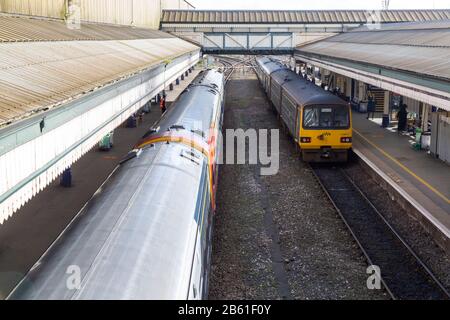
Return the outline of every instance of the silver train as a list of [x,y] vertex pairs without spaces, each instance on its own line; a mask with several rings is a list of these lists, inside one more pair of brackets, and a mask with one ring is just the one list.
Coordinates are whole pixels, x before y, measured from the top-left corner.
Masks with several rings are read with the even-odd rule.
[[202,72],[181,95],[155,127],[150,130],[122,162],[111,176],[13,291],[8,299],[202,299],[207,297],[213,217],[218,169],[216,165],[220,150],[217,138],[222,125],[224,101],[224,76],[220,72],[208,70]]

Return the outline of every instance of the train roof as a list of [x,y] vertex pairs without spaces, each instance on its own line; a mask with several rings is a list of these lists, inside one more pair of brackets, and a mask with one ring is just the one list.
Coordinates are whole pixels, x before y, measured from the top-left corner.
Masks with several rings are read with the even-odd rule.
[[196,78],[195,78],[187,88],[198,85],[208,86],[216,89],[220,88],[223,83],[223,77],[224,79],[223,73],[220,72],[216,70],[211,69],[207,69],[200,72]]
[[304,79],[294,72],[286,68],[277,72],[272,75],[272,80],[282,86],[295,100],[297,104],[301,106],[319,104],[342,105],[348,105],[345,101],[333,94],[325,90],[313,83]]
[[279,62],[278,61],[274,61],[266,57],[262,57],[264,58],[259,58],[256,60],[258,64],[259,64],[266,74],[270,74],[269,75],[280,70],[285,69],[287,68]]
[[[8,299],[33,300],[58,300],[75,299],[79,300],[140,299],[187,299],[192,259],[187,253],[193,251],[192,244],[195,237],[195,213],[197,202],[197,194],[200,184],[205,160],[201,157],[197,158],[198,164],[180,155],[185,151],[192,152],[189,147],[178,144],[158,144],[153,147],[144,149],[139,156],[123,164],[105,183],[10,295]],[[73,266],[77,268],[81,282],[79,288],[67,286],[70,275],[66,272],[75,272]]]
[[168,111],[146,136],[147,137],[153,135],[153,130],[158,129],[154,134],[157,134],[165,131],[182,129],[198,133],[202,132],[203,138],[207,140],[215,112],[211,106],[216,106],[220,103],[223,92],[224,84],[224,75],[218,71],[212,70],[206,70],[201,72],[183,92],[180,96],[173,104]]

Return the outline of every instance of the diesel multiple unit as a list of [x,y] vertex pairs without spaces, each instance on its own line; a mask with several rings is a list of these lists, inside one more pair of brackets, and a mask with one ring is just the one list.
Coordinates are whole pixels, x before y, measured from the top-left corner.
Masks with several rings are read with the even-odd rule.
[[285,126],[300,148],[303,160],[309,162],[347,162],[348,152],[352,146],[352,122],[349,104],[338,97],[296,74],[279,62],[264,57],[257,59],[256,68],[256,73],[263,88]]

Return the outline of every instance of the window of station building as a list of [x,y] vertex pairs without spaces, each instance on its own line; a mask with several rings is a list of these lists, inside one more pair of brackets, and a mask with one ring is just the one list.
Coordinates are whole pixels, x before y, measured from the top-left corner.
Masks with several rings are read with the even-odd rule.
[[303,127],[306,129],[343,129],[349,128],[349,111],[347,106],[309,106],[304,108],[303,115]]

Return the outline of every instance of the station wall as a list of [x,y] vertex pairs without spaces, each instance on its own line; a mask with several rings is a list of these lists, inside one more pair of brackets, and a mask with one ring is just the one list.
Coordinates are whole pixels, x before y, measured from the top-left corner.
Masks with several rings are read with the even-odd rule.
[[41,16],[53,18],[64,18],[66,11],[66,6],[65,4],[66,0],[0,0],[0,12],[21,14],[37,16]]
[[0,0],[0,12],[47,17],[61,19],[65,19],[68,9],[70,3],[74,4],[80,8],[80,17],[82,21],[136,26],[157,29],[159,28],[161,13],[161,9],[190,9],[193,7],[187,1],[183,0]]

